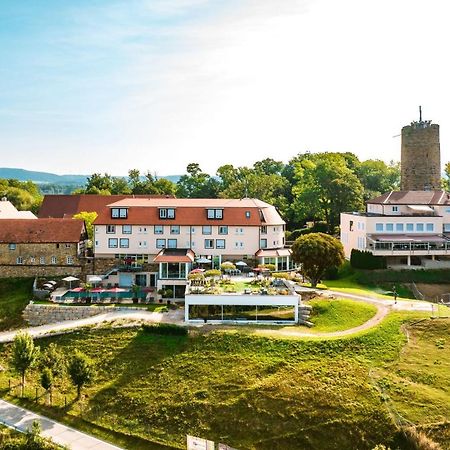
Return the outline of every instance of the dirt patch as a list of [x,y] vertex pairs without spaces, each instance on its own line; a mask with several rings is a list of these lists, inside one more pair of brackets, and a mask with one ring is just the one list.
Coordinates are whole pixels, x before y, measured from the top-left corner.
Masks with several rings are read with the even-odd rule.
[[434,284],[416,283],[418,290],[423,294],[426,299],[434,300],[444,294],[450,293],[450,283],[446,284]]

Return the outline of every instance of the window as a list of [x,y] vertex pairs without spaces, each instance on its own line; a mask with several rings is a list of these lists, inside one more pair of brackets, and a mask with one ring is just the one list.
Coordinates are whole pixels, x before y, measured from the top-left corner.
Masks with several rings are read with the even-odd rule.
[[131,234],[132,232],[132,226],[130,225],[122,225],[122,233],[125,234]]
[[426,226],[426,231],[429,232],[433,232],[434,230],[434,224],[432,223],[427,223]]
[[154,228],[154,234],[163,234],[164,232],[164,226],[160,225],[155,225]]
[[39,259],[39,263],[42,265],[44,265],[46,261],[45,262],[45,257],[41,256]]
[[406,226],[406,231],[411,232],[415,231],[414,230],[414,224],[412,223],[407,223]]
[[156,239],[156,248],[157,248],[161,249],[166,247],[166,240],[164,239]]
[[108,248],[117,248],[118,246],[118,239],[116,238],[109,238],[108,241]]
[[228,226],[219,226],[218,229],[218,234],[221,235],[227,235],[228,233]]
[[99,246],[99,242],[97,239],[95,242],[95,247],[98,247]]
[[127,218],[127,214],[128,212],[127,208],[112,208],[111,211],[111,217],[114,218],[119,218],[124,219],[122,218]]
[[106,233],[109,234],[115,234],[115,225],[107,225],[106,228]]
[[394,224],[392,223],[387,223],[386,226],[386,231],[393,231],[394,229]]
[[235,230],[235,234],[243,234],[243,228],[236,228]]
[[376,223],[375,227],[377,232],[382,232],[384,229],[383,224],[381,223]]
[[225,249],[225,239],[216,239],[216,248],[219,249]]
[[207,209],[207,219],[212,220],[214,219],[219,220],[223,219],[223,210],[221,209]]
[[168,239],[167,242],[167,248],[177,248],[177,239]]
[[30,263],[33,264],[35,263],[35,257],[30,257]]
[[121,238],[120,241],[120,248],[129,248],[129,239],[127,238]]
[[261,234],[267,234],[267,226],[261,226]]
[[139,245],[138,243],[139,248],[146,248],[147,246],[147,241],[139,241]]
[[20,256],[16,258],[16,264],[21,265],[23,264],[23,257]]
[[212,239],[205,239],[205,249],[213,249],[214,247],[214,240]]
[[398,212],[399,210],[398,206],[392,206],[392,212]]
[[143,233],[146,234],[147,232],[147,227],[139,227],[139,233]]
[[396,231],[399,232],[403,232],[404,230],[404,224],[402,223],[396,223]]
[[70,243],[66,243],[65,246],[65,248],[71,248],[71,244]]
[[51,259],[51,264],[57,264],[57,260],[56,256],[52,256]]
[[174,225],[170,226],[170,234],[180,234],[180,226],[178,225]]
[[248,219],[249,219],[251,215],[250,211],[246,211],[245,213],[245,217]]
[[69,255],[66,258],[66,262],[68,265],[72,265],[73,263],[73,257]]
[[419,232],[424,231],[424,224],[422,223],[417,223],[416,226],[416,231],[418,231]]
[[444,226],[444,232],[450,232],[450,223],[445,223]]
[[[354,221],[351,220],[349,223],[349,231],[353,231]],[[358,228],[359,230],[359,227]]]
[[14,243],[10,243],[8,247],[9,247],[9,250],[16,250],[16,244]]
[[212,227],[210,226],[203,226],[202,229],[202,234],[204,235],[208,235],[212,234]]
[[262,249],[267,248],[267,239],[261,239],[260,242],[260,248]]
[[174,219],[175,217],[175,209],[173,208],[160,208],[159,211],[159,217],[162,219]]

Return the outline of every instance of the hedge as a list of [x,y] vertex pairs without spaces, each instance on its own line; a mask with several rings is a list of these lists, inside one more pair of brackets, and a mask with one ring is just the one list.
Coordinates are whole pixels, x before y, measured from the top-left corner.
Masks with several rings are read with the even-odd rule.
[[352,249],[351,253],[350,262],[353,268],[369,270],[380,269],[386,269],[387,266],[385,257],[375,256],[369,251],[361,251],[356,249]]
[[152,334],[163,335],[167,335],[188,336],[188,329],[174,324],[160,323],[155,324],[143,324],[142,329],[146,332]]
[[418,283],[443,284],[450,284],[450,269],[428,269],[430,270],[421,269],[417,270],[385,270],[366,272],[359,272],[354,275],[355,281],[367,285],[374,285],[384,283],[409,283],[413,282]]

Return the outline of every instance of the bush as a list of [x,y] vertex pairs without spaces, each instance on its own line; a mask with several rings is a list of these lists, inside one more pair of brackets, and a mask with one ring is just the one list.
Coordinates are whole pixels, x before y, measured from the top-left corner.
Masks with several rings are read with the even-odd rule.
[[214,269],[210,269],[212,270],[209,270],[204,273],[204,277],[208,278],[213,277],[220,277],[222,274],[220,270]]
[[294,241],[299,237],[306,234],[319,232],[326,233],[327,233],[328,229],[327,224],[324,222],[314,222],[316,223],[312,227],[293,230],[293,231],[289,233],[289,239],[286,235],[286,240],[293,241]]
[[143,324],[142,329],[147,333],[159,335],[165,335],[188,336],[188,329],[174,324],[159,323],[155,324]]
[[385,257],[375,256],[369,251],[361,251],[356,249],[352,249],[351,254],[350,263],[353,268],[369,270],[382,269],[386,269],[387,266]]
[[270,271],[275,271],[276,269],[276,268],[275,264],[260,264],[259,263],[258,268],[265,268],[269,270]]
[[290,275],[288,273],[280,272],[276,272],[271,275],[275,278],[282,279],[290,279]]

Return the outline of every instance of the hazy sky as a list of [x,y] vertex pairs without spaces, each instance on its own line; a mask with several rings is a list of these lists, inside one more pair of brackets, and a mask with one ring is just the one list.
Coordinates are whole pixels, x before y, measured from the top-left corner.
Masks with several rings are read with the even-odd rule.
[[210,174],[223,164],[246,165],[267,157],[286,161],[300,151],[352,151],[361,158],[400,159],[400,128],[418,117],[418,104],[423,105],[424,117],[440,124],[442,162],[450,161],[450,103],[449,28],[450,4],[447,0],[112,0],[0,0],[0,166],[65,173],[106,172],[123,175],[132,167],[162,175],[183,173],[188,162],[197,162]]

